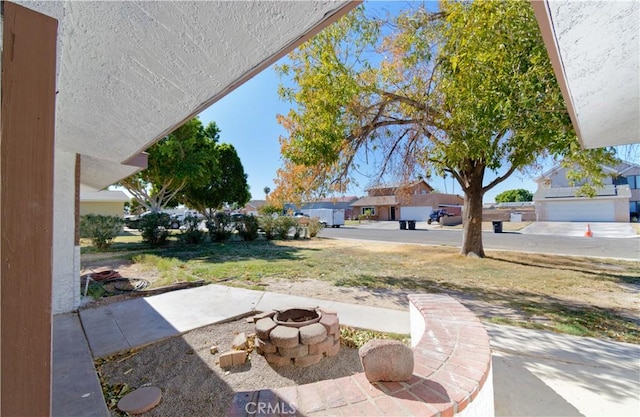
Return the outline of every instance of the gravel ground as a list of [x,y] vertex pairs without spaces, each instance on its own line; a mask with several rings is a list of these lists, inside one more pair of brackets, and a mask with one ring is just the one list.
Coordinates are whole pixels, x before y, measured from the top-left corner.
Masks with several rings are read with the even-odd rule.
[[[111,385],[125,383],[134,388],[149,384],[160,388],[163,394],[162,403],[144,415],[162,417],[181,416],[224,416],[231,402],[235,392],[242,391],[284,387],[351,375],[362,371],[357,349],[343,347],[337,356],[324,359],[318,364],[303,368],[298,368],[291,366],[276,368],[271,367],[262,356],[253,351],[247,364],[222,370],[217,363],[220,354],[230,349],[233,337],[241,331],[248,335],[254,333],[254,326],[243,319],[225,324],[213,325],[192,331],[182,336],[159,342],[134,352],[111,358],[98,369]],[[209,349],[215,345],[220,351],[212,356]],[[118,412],[112,411],[112,416],[118,416]]]

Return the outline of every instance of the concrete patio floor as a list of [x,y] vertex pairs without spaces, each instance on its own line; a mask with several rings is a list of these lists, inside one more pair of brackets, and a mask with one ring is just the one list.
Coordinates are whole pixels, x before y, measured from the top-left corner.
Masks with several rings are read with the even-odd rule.
[[[291,306],[318,306],[338,311],[342,324],[386,332],[409,333],[409,312],[357,305],[214,285],[210,285],[144,298],[132,299],[81,311],[77,314],[58,315],[54,319],[53,416],[67,417],[82,416],[109,416],[95,371],[93,359],[179,335],[190,330],[207,325],[231,320],[254,312]],[[494,383],[496,416],[640,416],[640,346],[589,338],[583,338],[485,323],[490,336],[493,353]]]

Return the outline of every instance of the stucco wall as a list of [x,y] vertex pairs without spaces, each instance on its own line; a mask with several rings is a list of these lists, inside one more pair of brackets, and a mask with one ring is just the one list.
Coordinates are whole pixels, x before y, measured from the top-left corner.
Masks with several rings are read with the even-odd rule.
[[406,204],[404,205],[419,206],[430,206],[435,209],[442,205],[461,205],[464,203],[464,199],[454,194],[434,193],[429,193],[427,194],[423,194],[413,195],[410,204]]
[[54,214],[53,237],[53,275],[52,306],[53,314],[57,314],[72,311],[80,304],[80,279],[79,275],[80,263],[80,251],[75,245],[74,239],[75,221],[75,154],[62,151],[56,147],[55,154],[54,187]]
[[124,207],[124,203],[120,202],[80,202],[80,215],[91,214],[114,216],[123,217]]
[[618,222],[630,222],[629,200],[625,199],[619,199],[614,201],[615,221]]
[[[598,201],[607,200],[612,202],[614,209],[614,217],[613,221],[618,222],[629,222],[630,218],[629,207],[629,200],[625,198],[605,199],[607,198],[594,198],[593,201]],[[574,203],[577,199],[554,199],[550,201],[541,200],[535,202],[537,221],[549,221],[548,207],[548,203],[558,203],[565,200],[567,204]],[[584,200],[584,205],[589,204],[590,200]],[[590,221],[584,219],[574,220],[577,221]]]

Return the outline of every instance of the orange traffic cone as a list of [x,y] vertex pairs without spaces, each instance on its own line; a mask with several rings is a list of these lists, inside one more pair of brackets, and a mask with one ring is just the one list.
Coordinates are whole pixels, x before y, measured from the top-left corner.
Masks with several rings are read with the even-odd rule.
[[584,235],[586,237],[593,237],[593,234],[590,228],[590,226],[591,225],[587,224],[587,228]]

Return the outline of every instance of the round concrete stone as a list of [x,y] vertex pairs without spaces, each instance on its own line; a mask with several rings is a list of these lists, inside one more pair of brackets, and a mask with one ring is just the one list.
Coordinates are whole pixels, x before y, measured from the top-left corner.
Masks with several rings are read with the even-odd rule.
[[300,340],[302,344],[309,345],[315,344],[321,342],[325,339],[327,334],[326,329],[321,323],[315,323],[310,325],[303,327],[299,329],[300,333]]
[[413,372],[414,362],[413,351],[401,342],[396,340],[385,340],[375,339],[368,342],[359,349],[359,355],[367,378],[370,382],[383,381],[406,381],[411,378]]
[[299,344],[299,332],[297,328],[295,328],[284,326],[277,326],[271,331],[270,336],[271,343],[277,347],[288,348],[293,348]]
[[118,403],[117,406],[120,411],[131,414],[139,414],[144,413],[150,410],[160,403],[162,395],[161,390],[156,387],[143,387],[125,395]]
[[260,319],[256,322],[255,326],[255,330],[256,334],[259,338],[264,340],[268,340],[270,332],[276,327],[276,323],[269,317]]

